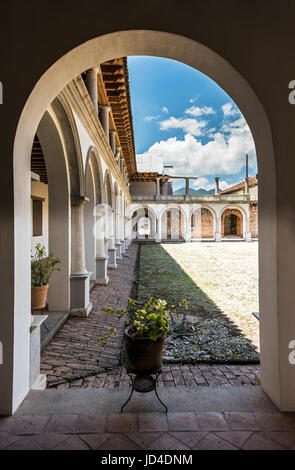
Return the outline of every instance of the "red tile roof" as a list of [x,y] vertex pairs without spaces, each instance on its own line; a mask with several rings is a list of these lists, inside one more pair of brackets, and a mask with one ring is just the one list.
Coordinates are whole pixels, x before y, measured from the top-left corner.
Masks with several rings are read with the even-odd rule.
[[[234,192],[243,189],[245,186],[245,181],[242,182],[237,184],[230,187],[225,190],[220,192],[219,194],[224,194]],[[253,186],[257,184],[258,184],[258,177],[256,174],[256,176],[249,178],[249,186]]]

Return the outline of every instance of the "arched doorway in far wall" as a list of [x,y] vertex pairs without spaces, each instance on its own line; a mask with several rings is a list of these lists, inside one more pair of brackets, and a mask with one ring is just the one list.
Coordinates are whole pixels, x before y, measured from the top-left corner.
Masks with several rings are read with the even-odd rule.
[[202,238],[207,239],[214,239],[214,218],[213,214],[209,209],[205,207],[201,207],[192,212],[191,219],[191,239],[200,239]]
[[184,216],[181,209],[174,207],[165,210],[161,218],[161,224],[162,240],[184,240],[185,236]]
[[221,224],[221,238],[243,238],[243,216],[241,211],[235,208],[228,208],[222,213]]
[[139,239],[137,240],[144,239],[155,240],[156,234],[156,219],[155,215],[151,210],[146,207],[141,207],[133,212],[132,217],[132,227],[133,239]]

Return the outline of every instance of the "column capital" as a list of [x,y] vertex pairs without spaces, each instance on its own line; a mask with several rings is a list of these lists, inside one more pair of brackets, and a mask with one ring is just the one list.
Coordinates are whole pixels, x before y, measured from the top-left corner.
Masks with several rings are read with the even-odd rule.
[[71,204],[79,206],[79,205],[84,204],[88,202],[89,202],[89,198],[84,196],[78,195],[73,195],[75,194],[71,195]]
[[101,111],[111,111],[111,109],[112,109],[110,105],[107,105],[99,104],[98,109]]

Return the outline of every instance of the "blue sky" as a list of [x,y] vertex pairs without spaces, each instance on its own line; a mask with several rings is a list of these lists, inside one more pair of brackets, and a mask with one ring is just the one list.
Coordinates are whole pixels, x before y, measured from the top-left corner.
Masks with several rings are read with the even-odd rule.
[[[213,185],[215,175],[220,177],[222,190],[245,177],[245,154],[249,153],[249,176],[257,174],[255,147],[252,136],[245,120],[232,100],[215,82],[196,70],[177,61],[155,57],[141,56],[128,57],[128,62],[136,151],[137,155],[146,154],[154,159],[161,155],[165,165],[173,165],[173,169],[166,169],[167,173],[186,176],[198,176],[198,180],[191,182],[191,187],[210,189]],[[174,189],[183,186],[183,181],[174,182]]]

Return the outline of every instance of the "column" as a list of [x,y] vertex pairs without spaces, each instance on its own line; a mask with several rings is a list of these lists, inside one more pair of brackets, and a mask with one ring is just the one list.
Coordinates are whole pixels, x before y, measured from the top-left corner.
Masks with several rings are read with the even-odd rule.
[[110,146],[114,155],[116,154],[116,134],[117,134],[116,130],[110,130],[109,133],[109,140]]
[[160,178],[156,178],[156,200],[159,199],[160,199]]
[[245,225],[244,233],[245,239],[245,241],[250,242],[252,241],[250,229],[249,216],[247,211],[244,212],[246,212],[244,216],[243,217],[243,222]]
[[111,107],[107,105],[100,105],[99,108],[99,118],[107,140],[109,143],[110,138],[109,131],[109,112],[111,111]]
[[161,216],[158,216],[156,220],[156,242],[160,243],[162,238],[162,233]]
[[99,73],[99,69],[96,67],[89,69],[86,71],[86,75],[85,84],[90,97],[93,104],[94,109],[97,115],[98,113],[98,99],[97,78],[97,74]]
[[124,256],[126,252],[125,240],[124,229],[124,222],[125,222],[123,213],[121,213],[120,218],[120,232],[121,250],[121,254]]
[[71,314],[76,316],[87,317],[92,309],[92,305],[89,299],[89,278],[91,273],[87,272],[86,268],[85,259],[84,230],[84,205],[87,200],[87,198],[80,196],[72,196],[71,199],[71,272],[70,281],[71,287]]
[[107,217],[107,213],[106,208],[102,207],[96,209],[96,222],[95,227],[96,249],[96,264],[95,283],[99,285],[107,285],[109,281],[109,278],[107,274],[107,269],[108,259],[105,253],[105,236],[107,233],[107,223],[106,219]]
[[191,224],[190,217],[192,206],[191,204],[186,204],[182,205],[184,221],[185,225],[185,231],[184,236],[185,242],[191,242]]
[[116,251],[115,240],[115,223],[114,219],[115,215],[113,209],[109,208],[108,215],[108,268],[111,269],[117,269],[117,265],[116,261],[117,257]]
[[123,177],[124,174],[124,159],[121,155],[120,160],[120,170]]
[[216,242],[220,242],[221,240],[221,217],[219,216],[217,216],[215,222],[215,240]]
[[245,194],[248,195],[249,193],[249,179],[247,176],[245,179]]
[[190,180],[191,179],[187,178],[185,180],[185,200],[189,200],[190,198],[189,182]]
[[219,184],[219,179],[220,179],[219,177],[215,177],[215,195],[218,195],[220,191]]

